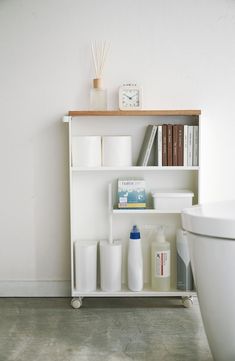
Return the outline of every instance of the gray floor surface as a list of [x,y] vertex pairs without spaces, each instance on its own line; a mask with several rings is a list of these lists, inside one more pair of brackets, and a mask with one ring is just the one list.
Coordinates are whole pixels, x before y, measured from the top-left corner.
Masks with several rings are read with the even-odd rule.
[[139,298],[111,299],[84,299],[82,308],[78,310],[71,309],[69,298],[0,298],[0,361],[110,361],[146,361],[212,361],[211,355],[203,328],[199,308],[197,303],[190,309],[183,308],[180,299]]

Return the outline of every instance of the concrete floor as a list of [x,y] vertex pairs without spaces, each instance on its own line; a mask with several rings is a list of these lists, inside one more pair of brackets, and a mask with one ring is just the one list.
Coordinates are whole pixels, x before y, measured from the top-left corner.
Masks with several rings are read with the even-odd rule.
[[202,325],[200,314],[197,302],[192,309],[186,309],[181,306],[181,301],[177,299],[156,299],[152,298],[146,299],[84,299],[82,308],[78,310],[71,309],[69,298],[58,298],[54,299],[48,298],[33,299],[25,298],[0,298],[0,361],[109,361],[148,361],[212,361],[212,359]]

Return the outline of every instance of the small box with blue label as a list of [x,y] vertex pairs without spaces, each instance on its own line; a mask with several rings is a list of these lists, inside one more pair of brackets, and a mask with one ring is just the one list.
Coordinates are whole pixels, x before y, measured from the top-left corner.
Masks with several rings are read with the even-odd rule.
[[146,199],[145,182],[144,180],[136,179],[137,180],[131,179],[127,179],[123,180],[118,180],[118,208],[146,208]]

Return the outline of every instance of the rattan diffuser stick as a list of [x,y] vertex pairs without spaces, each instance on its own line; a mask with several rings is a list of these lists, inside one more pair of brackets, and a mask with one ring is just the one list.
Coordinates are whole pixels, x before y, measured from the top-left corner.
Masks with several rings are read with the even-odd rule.
[[110,47],[110,43],[105,42],[107,41],[102,41],[101,43],[97,43],[95,40],[95,42],[91,44],[92,54],[93,63],[95,71],[95,75],[96,79],[100,79],[102,77],[103,73],[104,67],[107,57]]

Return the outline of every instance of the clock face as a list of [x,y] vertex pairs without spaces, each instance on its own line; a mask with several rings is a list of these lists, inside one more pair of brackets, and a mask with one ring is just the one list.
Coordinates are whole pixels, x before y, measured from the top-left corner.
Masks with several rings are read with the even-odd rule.
[[131,110],[140,109],[141,107],[141,88],[140,88],[136,86],[122,86],[119,91],[119,108],[122,110],[126,110],[124,109]]
[[132,107],[137,108],[135,107],[139,107],[139,90],[137,89],[130,89],[128,90],[123,90],[122,93],[122,105],[127,108]]

